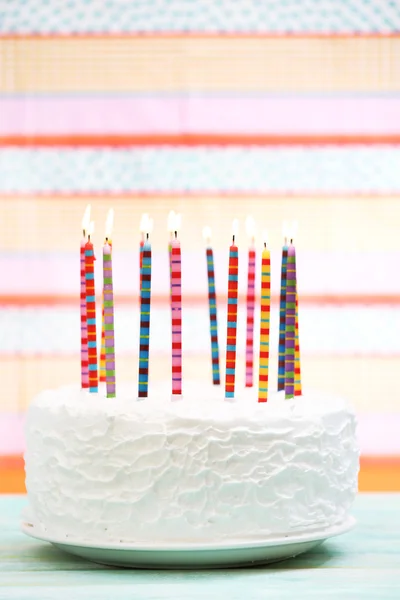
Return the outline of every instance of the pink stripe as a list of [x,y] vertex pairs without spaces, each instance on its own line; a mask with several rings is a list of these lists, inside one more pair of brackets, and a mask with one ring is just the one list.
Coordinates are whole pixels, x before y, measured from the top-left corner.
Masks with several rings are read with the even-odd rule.
[[[342,251],[332,252],[299,250],[298,255],[302,273],[301,290],[302,295],[327,294],[338,295],[345,294],[364,295],[362,294],[396,295],[400,294],[400,277],[388,277],[388,273],[397,273],[400,260],[400,251]],[[78,301],[80,287],[76,272],[76,258],[73,253],[10,253],[0,254],[0,295],[71,295],[75,295]],[[137,293],[138,265],[132,263],[131,252],[121,251],[113,272],[114,286],[121,295]],[[186,294],[204,294],[204,281],[197,275],[203,272],[204,260],[201,252],[187,251],[182,266],[183,289]],[[164,250],[153,252],[153,272],[157,272],[157,276],[152,283],[152,292],[157,295],[169,293],[169,274]],[[214,250],[215,273],[225,274],[227,270],[227,257],[224,250]],[[271,273],[271,288],[274,295],[280,292],[280,269],[274,269]],[[281,258],[280,249],[271,251],[271,264],[279,265]],[[239,293],[245,294],[247,290],[247,277],[239,277]],[[95,261],[96,280],[101,278],[102,261]],[[244,263],[246,259],[244,253],[240,253],[239,259]],[[131,277],[126,277],[127,272],[132,273]]]
[[203,97],[199,96],[186,98],[177,96],[169,97],[50,97],[4,98],[0,100],[0,136],[15,135],[99,135],[113,134],[117,135],[148,134],[202,134],[206,133],[223,134],[289,134],[293,135],[312,134],[400,134],[400,99],[396,97],[325,97],[273,96],[239,97]]

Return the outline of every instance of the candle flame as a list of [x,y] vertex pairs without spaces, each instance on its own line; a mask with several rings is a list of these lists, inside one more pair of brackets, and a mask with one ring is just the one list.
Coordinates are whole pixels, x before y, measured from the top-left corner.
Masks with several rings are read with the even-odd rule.
[[211,229],[209,226],[204,226],[202,234],[204,239],[208,244],[211,240],[211,237],[212,233]]
[[92,236],[94,232],[95,226],[93,221],[90,221],[90,222],[87,227],[87,233],[88,237]]
[[251,215],[246,217],[245,226],[247,236],[253,240],[254,241],[256,228],[254,219]]
[[291,232],[291,236],[290,236],[292,243],[298,232],[298,223],[297,221],[293,221],[292,224]]
[[285,241],[286,242],[290,235],[289,227],[289,223],[285,220],[282,225],[282,234]]
[[140,232],[144,234],[145,233],[146,233],[148,226],[149,217],[147,213],[143,213],[140,222]]
[[167,220],[167,230],[170,232],[174,232],[175,230],[175,210],[174,212],[173,210],[169,212]]
[[239,221],[238,219],[234,219],[232,225],[232,235],[235,236],[238,234],[239,226]]
[[182,217],[180,213],[176,213],[178,214],[175,214],[175,218],[174,231],[176,232],[180,230],[181,228],[182,221]]
[[111,207],[108,212],[106,220],[105,232],[105,236],[106,238],[110,238],[112,233],[114,220],[114,211]]
[[150,234],[153,230],[153,228],[154,222],[152,218],[148,218],[147,225],[147,232],[145,233]]
[[91,206],[92,205],[88,204],[85,210],[82,220],[82,229],[86,234],[90,221]]

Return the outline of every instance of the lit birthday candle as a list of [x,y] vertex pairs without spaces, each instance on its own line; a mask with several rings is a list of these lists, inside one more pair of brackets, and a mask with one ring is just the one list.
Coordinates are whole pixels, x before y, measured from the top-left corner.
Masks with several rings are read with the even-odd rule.
[[138,396],[140,398],[148,397],[149,373],[149,355],[151,300],[152,255],[149,235],[152,229],[152,220],[147,217],[147,221],[143,224],[144,228],[145,239],[142,250],[141,286],[140,299],[140,336],[139,359]]
[[[295,387],[294,392],[295,396],[299,396],[302,394],[301,375],[301,359],[300,352],[299,329],[298,301],[298,293],[297,276],[296,278],[296,303],[295,326]],[[297,235],[297,223],[293,223],[293,236]],[[297,275],[297,269],[295,274]]]
[[285,386],[285,346],[286,300],[286,276],[288,252],[287,240],[288,228],[287,224],[285,221],[283,227],[284,244],[282,250],[281,282],[280,289],[280,299],[279,322],[279,335],[278,358],[278,391],[284,390]]
[[81,332],[81,388],[86,390],[89,386],[88,353],[88,342],[87,319],[86,296],[85,254],[86,236],[90,220],[90,214],[91,208],[89,204],[86,208],[82,221],[82,226],[83,236],[80,248],[80,310]]
[[142,252],[146,237],[146,233],[149,220],[148,214],[144,213],[141,218],[140,225],[140,236],[139,259],[139,296],[140,292],[142,283],[141,279],[142,269]]
[[175,216],[176,216],[174,211],[170,211],[168,215],[167,222],[167,229],[169,233],[169,241],[168,248],[169,262],[170,284],[170,296],[172,296],[172,240],[174,239],[175,231]]
[[[103,286],[102,305],[102,319],[101,340],[99,378],[99,382],[106,382],[106,363],[105,324],[104,287]],[[110,209],[107,216],[106,223],[105,243],[107,242],[110,247],[110,250],[112,250],[112,245],[111,234],[113,227],[114,212],[113,209]]]
[[90,203],[86,208],[82,221],[82,231],[83,235],[81,243],[81,302],[80,306],[81,318],[81,388],[86,390],[89,386],[89,367],[88,358],[87,335],[87,325],[86,302],[86,285],[85,262],[85,255],[86,235],[90,220]]
[[108,398],[114,398],[116,394],[115,361],[115,345],[114,322],[114,305],[113,286],[112,263],[112,252],[110,240],[113,222],[113,211],[111,208],[107,217],[105,243],[103,249],[103,298],[104,316],[105,370],[106,392]]
[[[298,311],[298,291],[296,294],[296,307],[295,330],[295,390],[294,392],[295,396],[299,396],[302,394],[301,373],[300,345],[299,340],[299,334]],[[297,289],[297,283],[296,285],[296,291]]]
[[182,306],[181,283],[181,246],[178,237],[178,232],[181,220],[179,215],[175,215],[174,236],[171,242],[171,311],[172,333],[172,394],[173,398],[182,395]]
[[220,385],[220,372],[219,355],[218,332],[217,314],[216,293],[215,286],[214,263],[213,251],[211,245],[211,231],[210,227],[205,227],[203,230],[203,236],[206,242],[206,256],[207,264],[208,286],[209,310],[211,347],[212,371],[213,385]]
[[237,329],[238,293],[238,248],[235,243],[235,239],[238,229],[238,222],[235,218],[232,228],[232,243],[230,247],[229,258],[228,285],[227,323],[226,363],[225,390],[225,399],[230,400],[234,398],[235,392],[236,351]]
[[89,381],[89,391],[93,393],[98,392],[98,377],[97,354],[96,310],[95,286],[94,273],[94,262],[95,258],[91,239],[94,229],[94,224],[92,221],[88,227],[88,240],[85,246],[85,270],[86,292],[87,321],[88,337],[88,359]]
[[286,308],[285,331],[285,398],[289,399],[294,397],[295,363],[295,333],[296,311],[296,257],[295,248],[293,244],[293,239],[291,236],[290,244],[288,249],[286,287]]
[[247,217],[246,222],[246,232],[250,239],[250,244],[248,254],[248,268],[247,289],[246,308],[247,312],[246,325],[246,374],[245,383],[246,387],[253,387],[253,375],[254,353],[253,347],[254,333],[254,319],[255,297],[255,269],[256,263],[255,240],[255,223],[253,217]]
[[260,319],[260,341],[259,364],[259,383],[258,402],[267,402],[268,398],[268,381],[269,359],[269,345],[270,323],[270,308],[271,300],[270,279],[271,275],[270,270],[270,252],[267,248],[266,239],[266,233],[264,233],[264,248],[262,254],[261,281],[261,296]]

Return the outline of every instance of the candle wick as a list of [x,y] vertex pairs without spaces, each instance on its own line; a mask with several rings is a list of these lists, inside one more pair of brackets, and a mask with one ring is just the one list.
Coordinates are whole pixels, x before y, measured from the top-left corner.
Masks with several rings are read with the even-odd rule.
[[88,236],[88,242],[90,242],[91,237],[89,233]]
[[235,242],[235,236],[233,233],[232,240],[233,245]]
[[175,237],[176,239],[177,237],[177,233],[176,229],[174,233]]
[[108,244],[108,237],[106,237],[105,240]]
[[265,241],[264,243],[264,247],[265,249],[267,245]]
[[146,233],[146,240],[150,239],[149,238],[149,233]]
[[291,237],[290,242],[291,246],[293,244],[293,240]]
[[86,232],[84,228],[83,230],[83,238],[87,237],[86,236]]

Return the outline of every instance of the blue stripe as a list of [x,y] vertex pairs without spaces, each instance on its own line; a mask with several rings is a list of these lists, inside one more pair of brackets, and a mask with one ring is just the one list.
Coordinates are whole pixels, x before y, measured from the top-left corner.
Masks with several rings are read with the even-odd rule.
[[225,394],[225,398],[234,398],[234,392],[226,391]]
[[97,393],[98,391],[98,387],[90,387],[89,390],[90,393]]
[[148,379],[148,374],[139,374],[139,383],[147,383]]
[[97,371],[97,364],[89,364],[88,366],[88,370],[91,371]]
[[228,344],[226,348],[227,348],[227,351],[235,351],[236,349],[236,345],[230,345]]
[[85,275],[86,280],[93,280],[94,278],[94,273],[90,273],[86,272]]
[[238,274],[229,274],[228,277],[228,281],[237,281],[238,279]]
[[232,322],[228,321],[227,324],[227,328],[232,328],[236,329],[237,327],[237,322]]
[[96,319],[94,318],[90,318],[88,319],[87,320],[87,325],[95,325],[96,323]]
[[95,296],[91,295],[89,296],[88,294],[86,297],[86,302],[95,302]]
[[139,359],[148,359],[149,353],[149,351],[147,350],[143,350],[139,352]]
[[226,370],[226,374],[229,375],[235,375],[235,369],[227,368]]
[[96,348],[97,346],[97,342],[95,341],[88,341],[88,348]]
[[237,305],[238,302],[237,298],[228,298],[228,305]]

